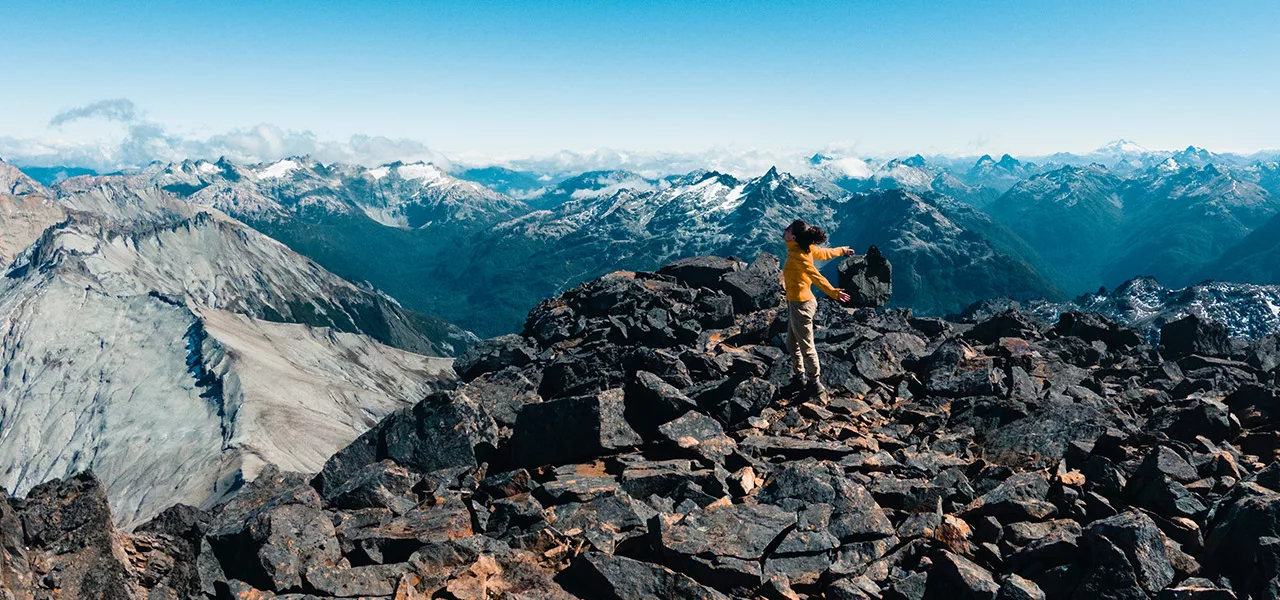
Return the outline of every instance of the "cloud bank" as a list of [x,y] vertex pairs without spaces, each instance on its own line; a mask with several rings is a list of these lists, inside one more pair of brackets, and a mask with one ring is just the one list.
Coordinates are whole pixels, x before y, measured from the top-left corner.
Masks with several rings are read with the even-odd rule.
[[[309,155],[323,162],[338,162],[374,165],[400,160],[409,161],[424,160],[447,167],[451,164],[446,156],[415,140],[390,138],[382,136],[354,135],[346,140],[321,140],[313,132],[287,130],[271,124],[263,124],[204,137],[185,136],[171,132],[161,124],[151,120],[130,99],[109,99],[66,110],[54,115],[49,122],[49,135],[35,138],[0,137],[0,158],[25,165],[83,167],[106,172],[138,167],[154,162],[169,162],[187,159],[215,159],[222,157],[245,163],[268,162],[291,156]],[[124,128],[124,137],[118,141],[100,142],[67,141],[56,135],[62,127],[82,120],[95,120],[121,124]]]
[[[543,156],[504,158],[474,156],[455,161],[417,140],[356,134],[345,140],[322,140],[310,131],[292,131],[266,123],[207,136],[181,135],[152,120],[130,98],[106,99],[59,112],[48,121],[48,135],[30,138],[0,136],[0,158],[23,165],[79,167],[108,172],[140,167],[155,162],[174,162],[186,159],[215,159],[223,157],[242,163],[269,162],[292,156],[309,155],[320,161],[350,163],[374,166],[396,161],[428,161],[447,168],[455,166],[501,166],[557,176],[566,176],[594,170],[629,170],[650,179],[702,169],[716,170],[741,177],[757,176],[772,167],[799,174],[809,171],[811,151],[794,150],[772,151],[732,148],[715,148],[699,152],[634,152],[612,149],[583,152],[563,151]],[[105,122],[122,126],[123,137],[109,141],[71,141],[59,137],[64,127],[81,121]],[[828,146],[823,155],[846,157],[854,171],[864,162],[851,157],[852,146]]]

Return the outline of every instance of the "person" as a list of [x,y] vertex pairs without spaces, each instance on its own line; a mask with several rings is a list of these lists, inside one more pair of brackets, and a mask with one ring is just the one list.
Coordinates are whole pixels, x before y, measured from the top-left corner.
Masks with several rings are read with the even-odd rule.
[[802,389],[807,396],[813,397],[821,393],[820,366],[814,339],[814,322],[818,302],[810,289],[814,284],[828,296],[845,304],[851,299],[847,293],[831,285],[814,264],[815,260],[823,261],[854,254],[849,247],[825,248],[816,245],[827,242],[827,235],[823,229],[797,219],[784,230],[783,235],[788,251],[783,271],[784,285],[789,308],[787,347],[794,361],[793,389]]

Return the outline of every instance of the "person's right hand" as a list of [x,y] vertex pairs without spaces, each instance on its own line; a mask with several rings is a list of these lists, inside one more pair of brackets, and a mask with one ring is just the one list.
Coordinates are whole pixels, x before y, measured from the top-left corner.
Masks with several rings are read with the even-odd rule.
[[844,255],[845,256],[852,256],[856,254],[857,253],[851,249],[853,248],[847,246],[843,247]]
[[846,304],[851,301],[851,296],[847,293],[842,290],[838,294],[837,299],[841,304]]

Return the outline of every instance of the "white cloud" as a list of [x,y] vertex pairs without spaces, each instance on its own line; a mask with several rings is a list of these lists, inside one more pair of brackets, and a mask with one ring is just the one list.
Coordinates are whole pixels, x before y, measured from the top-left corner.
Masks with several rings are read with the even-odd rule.
[[[338,162],[374,165],[396,161],[429,161],[448,168],[450,161],[419,141],[355,134],[345,141],[321,140],[313,132],[285,130],[270,123],[203,137],[181,135],[168,131],[162,124],[149,120],[129,99],[113,99],[96,102],[60,112],[51,119],[49,135],[36,138],[0,137],[0,156],[9,161],[36,166],[73,166],[109,171],[142,166],[154,161],[167,162],[188,159],[214,159],[225,157],[240,162],[272,162],[290,156],[309,155],[323,162]],[[82,120],[96,120],[123,124],[124,136],[117,141],[73,141],[60,137],[54,129]]]

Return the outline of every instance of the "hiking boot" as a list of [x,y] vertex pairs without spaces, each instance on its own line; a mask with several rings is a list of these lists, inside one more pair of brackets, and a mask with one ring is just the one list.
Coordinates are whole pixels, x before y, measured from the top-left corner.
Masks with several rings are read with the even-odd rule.
[[804,394],[807,398],[814,399],[821,398],[825,393],[825,388],[817,377],[805,378]]

